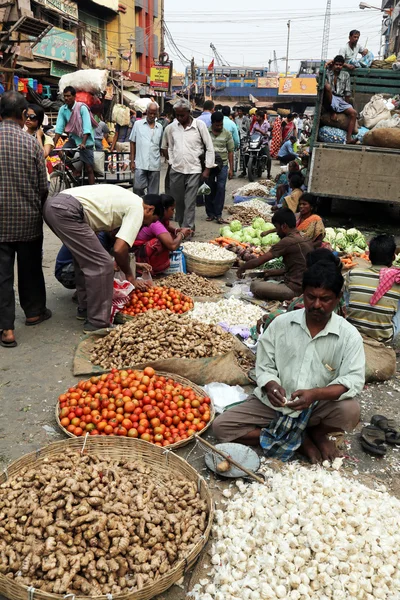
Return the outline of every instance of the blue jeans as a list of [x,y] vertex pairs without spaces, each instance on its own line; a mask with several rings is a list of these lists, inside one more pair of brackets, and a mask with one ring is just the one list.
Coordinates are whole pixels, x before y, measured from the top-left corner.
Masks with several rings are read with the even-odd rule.
[[208,183],[211,189],[211,194],[205,196],[205,204],[207,216],[213,218],[221,218],[225,200],[225,192],[228,173],[228,165],[225,165],[219,172],[215,169],[211,170],[210,176],[208,180]]

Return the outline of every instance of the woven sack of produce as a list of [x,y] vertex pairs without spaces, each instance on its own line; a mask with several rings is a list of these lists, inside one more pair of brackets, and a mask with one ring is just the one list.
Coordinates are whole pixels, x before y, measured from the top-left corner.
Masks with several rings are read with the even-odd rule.
[[277,112],[279,115],[284,117],[289,115],[292,112],[288,109],[279,108],[278,107]]
[[112,111],[112,120],[120,126],[128,126],[130,121],[130,113],[129,108],[123,105],[119,104],[115,104]]
[[374,128],[374,130],[384,128],[400,128],[400,115],[396,113],[389,119],[380,121]]
[[391,117],[391,113],[387,106],[387,100],[380,94],[375,94],[371,99],[366,105],[361,113],[362,123],[369,129],[373,128],[376,124],[385,119],[389,119]]
[[393,68],[392,67],[391,63],[388,63],[384,60],[374,60],[371,65],[371,68],[376,69],[381,69],[390,70]]
[[325,143],[345,144],[346,140],[346,132],[336,127],[324,126],[319,129],[318,137],[318,141]]
[[[326,112],[321,115],[320,121],[322,125],[340,129],[346,131],[348,130],[349,121],[349,117],[343,113],[337,114],[337,119],[334,120],[332,117],[332,113]],[[359,132],[358,131],[358,126],[356,123],[355,133]]]
[[400,128],[379,128],[371,131],[365,135],[363,141],[363,145],[366,145],[376,147],[389,148],[400,149]]
[[381,382],[388,380],[394,376],[396,372],[396,354],[394,349],[387,346],[372,339],[363,336],[364,347],[366,362],[366,373],[365,377],[366,383]]

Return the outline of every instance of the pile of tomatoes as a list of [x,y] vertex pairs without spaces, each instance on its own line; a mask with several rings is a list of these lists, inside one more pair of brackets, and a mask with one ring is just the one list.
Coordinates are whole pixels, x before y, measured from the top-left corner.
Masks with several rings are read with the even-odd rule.
[[88,432],[92,435],[114,435],[140,439],[154,443],[159,446],[167,446],[187,439],[204,429],[211,419],[211,403],[210,398],[197,395],[193,389],[162,376],[157,376],[153,368],[147,367],[142,371],[113,369],[110,373],[93,377],[86,381],[80,381],[76,387],[69,388],[68,392],[59,396],[59,417],[61,425],[70,433],[80,437]]
[[135,289],[131,294],[130,299],[121,312],[128,315],[133,316],[137,314],[144,313],[150,310],[164,310],[168,309],[173,312],[178,314],[182,314],[193,308],[194,304],[192,299],[174,288],[160,287],[153,287],[144,292]]

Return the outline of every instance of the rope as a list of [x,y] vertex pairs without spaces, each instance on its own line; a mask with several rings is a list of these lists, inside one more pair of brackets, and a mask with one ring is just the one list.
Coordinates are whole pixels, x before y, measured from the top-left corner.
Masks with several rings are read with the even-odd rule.
[[85,448],[87,441],[89,433],[88,431],[85,436],[83,446],[81,450],[81,456],[82,456],[85,449]]
[[27,590],[28,594],[28,600],[33,600],[34,595],[35,591],[35,588],[33,586],[29,586]]
[[70,593],[72,594],[67,594],[63,596],[64,599],[71,598],[73,600],[75,600],[75,594]]
[[168,466],[168,460],[169,454],[171,451],[167,446],[163,452],[163,455],[166,455],[166,466]]

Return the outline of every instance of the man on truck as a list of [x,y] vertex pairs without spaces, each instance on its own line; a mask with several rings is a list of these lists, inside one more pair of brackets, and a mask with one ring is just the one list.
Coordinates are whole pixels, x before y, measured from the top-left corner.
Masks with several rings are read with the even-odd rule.
[[351,144],[356,142],[352,139],[352,135],[355,129],[357,117],[357,112],[350,103],[351,89],[350,76],[348,72],[343,70],[345,60],[343,56],[337,55],[328,67],[326,73],[326,80],[324,92],[324,104],[327,110],[333,112],[332,120],[337,119],[337,113],[345,113],[349,118],[346,143]]
[[[344,56],[345,62],[344,67],[350,70],[353,70],[360,67],[370,67],[374,59],[374,55],[368,49],[364,48],[358,43],[360,38],[360,31],[356,30],[352,30],[349,34],[349,40],[345,46],[339,50],[339,55]],[[361,58],[357,57],[361,53]]]

